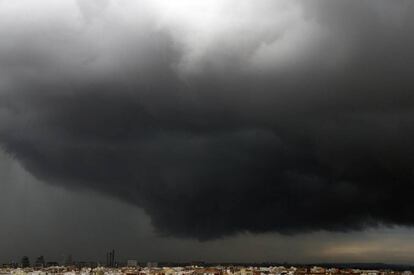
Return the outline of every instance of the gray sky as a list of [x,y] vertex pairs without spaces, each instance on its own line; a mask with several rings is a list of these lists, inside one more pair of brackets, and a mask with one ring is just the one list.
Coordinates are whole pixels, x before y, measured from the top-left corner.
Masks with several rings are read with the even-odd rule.
[[414,5],[412,1],[244,0],[176,0],[107,1],[61,0],[22,1],[2,0],[0,6],[0,99],[1,195],[1,240],[8,249],[0,252],[4,262],[27,254],[58,258],[69,252],[82,259],[102,259],[107,249],[115,247],[122,257],[146,260],[268,261],[364,261],[411,262],[410,229],[414,224],[412,192],[414,153],[414,84],[412,77],[414,70]]
[[65,255],[72,254],[75,260],[104,260],[106,251],[112,247],[116,248],[120,259],[137,259],[141,261],[190,261],[194,260],[217,261],[274,261],[287,262],[349,261],[353,262],[378,261],[397,263],[414,263],[413,229],[402,228],[369,230],[363,232],[341,233],[321,232],[291,236],[285,236],[277,234],[241,234],[235,237],[205,242],[157,236],[150,223],[150,219],[141,209],[104,196],[96,196],[94,192],[72,191],[42,183],[22,169],[20,165],[3,152],[0,153],[0,169],[3,181],[0,187],[0,212],[2,219],[2,227],[0,231],[0,246],[4,248],[0,252],[1,262],[19,261],[22,255],[29,255],[33,259],[40,255],[45,255],[47,260],[62,261]]

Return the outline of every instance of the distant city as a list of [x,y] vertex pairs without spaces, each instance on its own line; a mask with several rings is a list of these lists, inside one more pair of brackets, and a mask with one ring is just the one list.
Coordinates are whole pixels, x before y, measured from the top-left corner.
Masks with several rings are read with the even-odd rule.
[[117,274],[134,275],[414,275],[414,266],[406,265],[396,265],[377,263],[354,263],[342,264],[336,263],[312,265],[313,264],[277,264],[271,263],[251,264],[190,262],[177,264],[177,263],[140,262],[136,259],[132,259],[125,261],[116,261],[114,248],[106,254],[106,263],[97,262],[73,261],[72,255],[67,255],[61,263],[50,261],[46,261],[44,256],[38,256],[32,264],[28,256],[23,256],[19,263],[15,262],[4,264],[0,267],[0,275],[12,274],[19,275],[44,275],[48,274],[77,275],[113,275]]

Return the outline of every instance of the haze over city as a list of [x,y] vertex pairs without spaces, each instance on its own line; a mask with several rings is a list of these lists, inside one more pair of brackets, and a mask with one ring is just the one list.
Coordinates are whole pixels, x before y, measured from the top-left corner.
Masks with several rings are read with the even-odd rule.
[[[414,77],[414,1],[405,0],[121,0],[0,0],[0,263],[20,262],[24,255],[34,260],[41,255],[50,261],[60,263],[71,254],[76,261],[105,262],[108,250],[115,249],[120,262],[134,259],[140,262],[315,263],[373,263],[414,264]],[[297,274],[295,270],[287,270],[275,274]]]

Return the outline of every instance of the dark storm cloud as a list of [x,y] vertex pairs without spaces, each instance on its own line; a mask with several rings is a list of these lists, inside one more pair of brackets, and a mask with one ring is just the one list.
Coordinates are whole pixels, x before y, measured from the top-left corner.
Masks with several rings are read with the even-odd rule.
[[[294,233],[318,230],[346,231],[384,224],[412,225],[414,221],[411,212],[414,206],[411,196],[414,158],[413,73],[414,38],[413,3],[406,1],[229,1],[209,1],[192,5],[185,1],[173,5],[163,1],[143,2],[138,5],[127,1],[83,4],[67,1],[64,7],[52,5],[50,13],[35,10],[33,17],[19,24],[6,18],[0,33],[6,43],[0,46],[1,73],[0,142],[7,152],[19,160],[30,173],[48,182],[72,188],[86,188],[114,196],[143,208],[150,216],[153,224],[161,234],[209,239],[245,231]],[[6,0],[0,4],[16,13]]]

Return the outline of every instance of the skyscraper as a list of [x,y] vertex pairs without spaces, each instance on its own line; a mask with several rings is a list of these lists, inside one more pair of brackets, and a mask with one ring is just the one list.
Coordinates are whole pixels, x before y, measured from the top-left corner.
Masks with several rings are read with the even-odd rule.
[[23,256],[21,262],[21,267],[24,268],[29,267],[30,265],[30,261],[28,256]]
[[115,251],[113,248],[111,251],[107,253],[107,266],[110,267],[115,267]]

